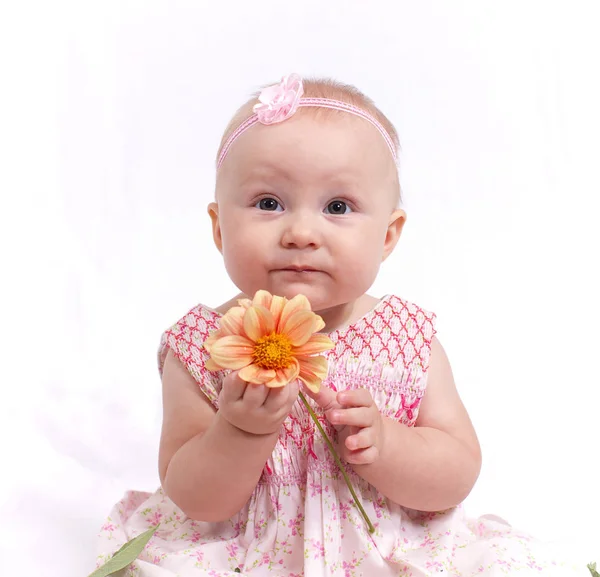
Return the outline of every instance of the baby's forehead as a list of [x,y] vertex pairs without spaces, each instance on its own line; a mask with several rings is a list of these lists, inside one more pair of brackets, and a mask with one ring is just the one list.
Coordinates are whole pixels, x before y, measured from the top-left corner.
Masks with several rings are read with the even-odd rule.
[[373,179],[368,180],[365,174],[354,170],[297,170],[293,167],[266,162],[256,164],[247,171],[239,172],[237,181],[234,188],[240,191],[282,192],[326,194],[350,194],[354,197],[358,197],[367,190],[373,190],[373,186],[369,184]]
[[242,179],[254,179],[284,178],[289,180],[318,177],[330,181],[355,182],[367,179],[371,180],[386,176],[391,171],[395,171],[395,163],[381,136],[365,121],[346,114],[332,115],[327,117],[311,114],[298,115],[278,125],[264,126],[256,125],[241,136],[232,148],[222,168],[234,172],[236,177]]

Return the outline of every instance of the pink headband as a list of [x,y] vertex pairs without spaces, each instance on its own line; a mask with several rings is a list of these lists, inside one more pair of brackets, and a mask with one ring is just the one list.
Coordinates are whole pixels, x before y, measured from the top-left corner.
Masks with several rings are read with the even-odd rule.
[[387,131],[377,119],[362,109],[348,103],[336,100],[324,98],[302,98],[303,92],[302,78],[297,74],[290,74],[282,79],[280,83],[271,86],[264,89],[259,96],[259,101],[253,108],[254,114],[244,121],[229,137],[224,144],[217,162],[217,169],[221,166],[231,146],[239,136],[252,126],[259,122],[265,125],[275,124],[284,121],[293,115],[299,107],[317,107],[333,109],[344,111],[364,119],[371,123],[380,133],[384,139],[395,161],[397,160],[396,148],[392,139]]

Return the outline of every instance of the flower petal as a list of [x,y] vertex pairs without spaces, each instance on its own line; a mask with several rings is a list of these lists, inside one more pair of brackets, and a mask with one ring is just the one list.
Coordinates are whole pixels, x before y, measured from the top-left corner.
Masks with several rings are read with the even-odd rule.
[[213,361],[222,367],[230,369],[237,370],[249,365],[252,361],[253,343],[246,338],[241,336],[233,335],[223,337],[214,342],[211,346],[210,354]]
[[223,367],[222,367],[215,362],[212,358],[208,358],[205,362],[205,369],[209,371],[219,371],[223,370]]
[[238,299],[238,305],[245,309],[248,309],[251,305],[252,307],[252,301],[249,299]]
[[285,386],[298,377],[300,368],[297,360],[293,358],[291,363],[286,369],[277,369],[275,378],[265,383],[266,386],[272,388],[277,388]]
[[258,341],[262,337],[271,334],[275,328],[275,323],[270,310],[259,305],[254,305],[245,312],[243,322],[244,330],[249,339],[254,342]]
[[250,364],[240,370],[238,374],[240,378],[248,383],[257,384],[263,384],[275,378],[276,374],[275,370],[264,369],[255,364]]
[[304,355],[308,356],[318,354],[334,348],[335,345],[327,335],[321,333],[317,333],[312,335],[306,343],[293,349],[293,355]]
[[284,308],[286,303],[288,302],[286,298],[278,296],[273,296],[272,301],[269,307],[275,321],[276,325],[277,325],[280,317]]
[[297,295],[287,302],[284,307],[281,313],[277,327],[277,332],[283,332],[282,328],[286,323],[288,318],[296,312],[301,310],[310,311],[311,309],[310,304],[307,298],[303,295]]
[[325,323],[320,315],[316,315],[316,325],[315,332],[319,332],[320,331],[325,327]]
[[252,300],[252,306],[261,306],[267,309],[270,308],[273,297],[268,291],[264,290],[258,290],[255,294]]
[[243,322],[245,311],[243,307],[239,306],[230,308],[225,315],[221,318],[219,328],[221,335],[219,336],[234,335],[244,335]]
[[205,339],[205,340],[203,344],[204,349],[208,351],[210,354],[211,347],[221,336],[218,330],[213,332]]
[[304,357],[298,358],[300,369],[298,377],[306,385],[308,389],[315,393],[319,391],[321,383],[327,376],[328,368],[327,358],[321,356],[314,357]]
[[310,338],[313,334],[316,323],[314,313],[306,310],[298,310],[288,318],[283,326],[281,327],[280,332],[288,337],[293,346],[301,346],[308,342]]

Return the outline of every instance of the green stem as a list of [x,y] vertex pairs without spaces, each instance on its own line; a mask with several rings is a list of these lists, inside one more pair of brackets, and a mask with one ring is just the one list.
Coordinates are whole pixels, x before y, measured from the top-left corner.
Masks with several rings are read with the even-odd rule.
[[369,533],[373,533],[375,530],[369,518],[355,492],[351,482],[339,457],[331,441],[328,437],[312,408],[302,392],[298,394],[306,407],[312,419],[319,430],[340,470],[356,504],[368,526]]

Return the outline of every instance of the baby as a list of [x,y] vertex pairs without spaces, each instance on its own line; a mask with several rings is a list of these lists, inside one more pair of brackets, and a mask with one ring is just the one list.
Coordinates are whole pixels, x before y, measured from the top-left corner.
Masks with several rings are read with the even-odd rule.
[[[208,207],[215,245],[223,256],[226,271],[241,293],[215,309],[198,304],[163,335],[158,359],[162,375],[164,416],[159,456],[161,487],[155,494],[131,492],[116,506],[101,532],[101,563],[128,540],[160,522],[160,527],[128,574],[142,576],[325,576],[366,577],[450,575],[587,575],[556,561],[542,545],[495,518],[467,519],[460,505],[472,489],[480,471],[481,452],[474,428],[457,392],[448,359],[435,333],[435,315],[392,294],[379,299],[368,294],[380,267],[398,243],[407,217],[401,207],[397,164],[398,137],[394,127],[373,102],[355,88],[328,80],[306,80],[293,73],[241,106],[225,132],[217,157],[216,199]],[[298,396],[303,385],[296,379],[275,388],[245,383],[237,371],[211,371],[204,342],[239,298],[252,298],[260,289],[290,299],[303,294],[321,317],[334,348],[326,353],[328,373],[318,394],[303,389],[337,447],[360,501],[374,525],[374,533],[368,530],[337,467]]]

